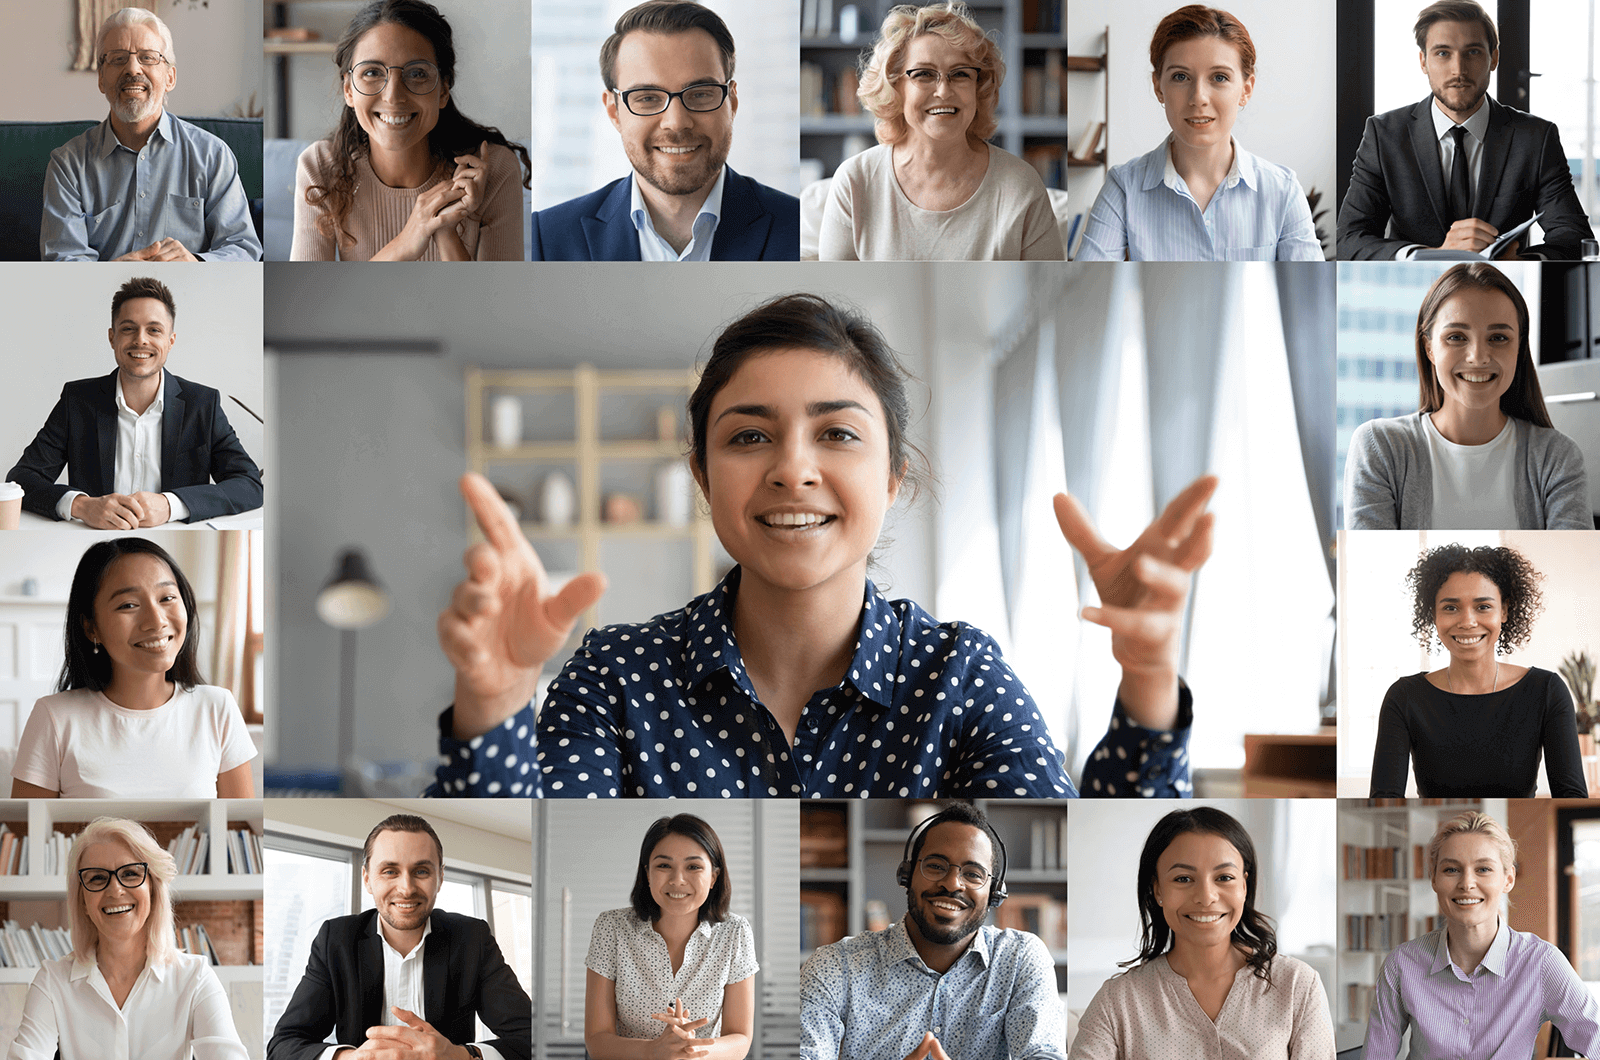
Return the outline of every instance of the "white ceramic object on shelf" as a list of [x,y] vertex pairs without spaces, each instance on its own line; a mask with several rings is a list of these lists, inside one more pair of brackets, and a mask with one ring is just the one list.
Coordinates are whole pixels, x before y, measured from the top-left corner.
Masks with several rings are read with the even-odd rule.
[[560,527],[571,526],[575,521],[577,513],[577,499],[575,486],[570,478],[559,470],[545,476],[540,489],[540,513],[543,521],[547,526]]
[[657,516],[658,522],[674,528],[683,528],[689,525],[693,518],[694,489],[693,480],[685,461],[673,461],[660,466],[655,477]]
[[515,395],[502,395],[494,399],[491,406],[491,435],[494,445],[501,449],[515,449],[522,443],[522,399]]

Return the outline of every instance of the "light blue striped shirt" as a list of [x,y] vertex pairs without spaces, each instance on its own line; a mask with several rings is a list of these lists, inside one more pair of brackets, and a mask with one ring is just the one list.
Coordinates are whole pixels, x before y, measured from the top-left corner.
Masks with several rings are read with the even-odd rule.
[[1234,144],[1234,164],[1203,212],[1170,161],[1169,140],[1145,155],[1111,168],[1089,216],[1086,230],[1076,260],[1123,260],[1125,251],[1130,260],[1208,261],[1279,260],[1321,261],[1326,259],[1315,231],[1307,199],[1292,170],[1258,158]]
[[40,242],[42,260],[112,260],[164,238],[173,238],[202,260],[260,261],[262,253],[238,173],[237,161],[224,140],[165,111],[146,144],[137,153],[119,142],[109,118],[52,151],[46,176]]

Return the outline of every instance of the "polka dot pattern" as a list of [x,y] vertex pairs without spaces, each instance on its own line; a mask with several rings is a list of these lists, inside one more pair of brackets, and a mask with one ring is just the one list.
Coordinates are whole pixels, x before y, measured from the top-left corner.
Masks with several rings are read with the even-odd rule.
[[836,1057],[840,1060],[882,1060],[907,1056],[931,1030],[948,1056],[958,1058],[1021,1057],[1060,1057],[1066,1029],[1052,959],[1043,942],[1034,934],[985,926],[979,929],[970,948],[942,976],[929,969],[916,953],[902,920],[884,931],[865,933],[819,949],[804,964],[801,975],[801,1057]]
[[665,940],[648,922],[640,920],[631,908],[606,911],[596,918],[585,966],[615,983],[618,1035],[625,1038],[655,1039],[661,1032],[661,1023],[650,1016],[670,1009],[674,999],[682,998],[691,1019],[708,1018],[711,1022],[697,1031],[696,1037],[713,1038],[720,1034],[724,987],[742,981],[758,971],[752,928],[747,920],[731,912],[721,924],[701,923],[686,943],[684,959],[676,975],[672,972],[670,954]]
[[[965,623],[938,623],[911,600],[886,601],[869,580],[853,660],[839,685],[817,691],[803,708],[793,746],[755,694],[730,628],[739,575],[736,567],[717,589],[647,623],[596,628],[553,681],[537,721],[537,750],[526,735],[535,724],[531,705],[493,731],[465,743],[450,738],[449,711],[441,718],[440,763],[430,794],[485,795],[493,782],[502,794],[551,797],[1077,797],[1036,705],[988,635]],[[1171,797],[1189,793],[1186,751],[1190,702],[1182,690],[1180,729],[1162,733],[1134,725],[1117,705],[1109,729],[1085,771],[1086,794]]]

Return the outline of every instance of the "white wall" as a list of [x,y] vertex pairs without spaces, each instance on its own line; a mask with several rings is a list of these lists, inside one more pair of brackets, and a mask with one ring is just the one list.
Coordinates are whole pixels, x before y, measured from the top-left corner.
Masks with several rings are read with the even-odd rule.
[[[258,30],[262,8],[261,0],[215,0],[205,7],[185,1],[154,5],[171,31],[177,56],[178,81],[166,104],[170,112],[184,116],[219,116],[248,108],[252,96],[259,102],[263,62]],[[71,70],[77,47],[76,2],[65,0],[43,3],[9,0],[4,12],[11,84],[23,90],[8,92],[5,118],[12,120],[104,119],[109,109],[106,99],[98,90],[96,72]]]
[[260,327],[262,300],[260,265],[252,263],[200,263],[184,264],[106,263],[92,270],[44,269],[25,263],[0,263],[0,284],[12,309],[5,384],[0,390],[0,474],[14,465],[46,420],[67,381],[109,374],[117,366],[108,339],[111,300],[121,285],[132,277],[154,275],[171,289],[177,308],[174,342],[166,364],[176,375],[220,391],[225,412],[245,449],[260,466],[265,458],[264,427],[228,398],[232,395],[265,417]]
[[[1257,50],[1256,87],[1235,128],[1235,138],[1245,150],[1294,170],[1303,188],[1323,191],[1322,206],[1331,212],[1320,224],[1333,240],[1332,206],[1335,171],[1335,6],[1332,0],[1303,0],[1297,3],[1245,0],[1224,5],[1248,30]],[[1108,133],[1112,166],[1152,151],[1170,132],[1163,109],[1154,97],[1148,47],[1159,20],[1180,5],[1172,0],[1073,0],[1068,6],[1068,51],[1075,55],[1101,54],[1108,25],[1111,44],[1108,75],[1073,74],[1068,77],[1068,111],[1076,138],[1087,121],[1103,119],[1104,91],[1110,90]],[[1102,169],[1071,169],[1069,187],[1074,210],[1087,212],[1100,188]]]
[[444,845],[446,867],[463,862],[482,867],[501,870],[525,877],[532,873],[532,804],[526,801],[478,804],[462,801],[448,804],[419,800],[337,799],[276,799],[266,802],[268,830],[281,823],[315,830],[327,838],[361,847],[373,826],[394,813],[411,813],[427,819]]

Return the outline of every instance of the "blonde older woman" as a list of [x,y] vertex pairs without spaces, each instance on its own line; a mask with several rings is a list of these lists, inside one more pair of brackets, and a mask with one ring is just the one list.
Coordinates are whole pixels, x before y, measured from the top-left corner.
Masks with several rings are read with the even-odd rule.
[[234,1025],[227,996],[205,958],[176,951],[170,886],[176,874],[175,863],[141,823],[102,816],[91,822],[77,838],[69,854],[67,871],[69,918],[74,952],[42,964],[27,994],[21,1025],[8,1053],[8,1060],[49,1060],[59,1052],[60,1060],[101,1060],[109,1055],[163,1060],[248,1060]]
[[844,161],[834,175],[818,236],[821,260],[1062,260],[1064,252],[1046,189],[1031,165],[985,141],[996,130],[995,110],[1005,71],[999,52],[961,2],[949,1],[924,7],[900,5],[890,11],[861,74],[858,98],[873,116],[879,145]]

